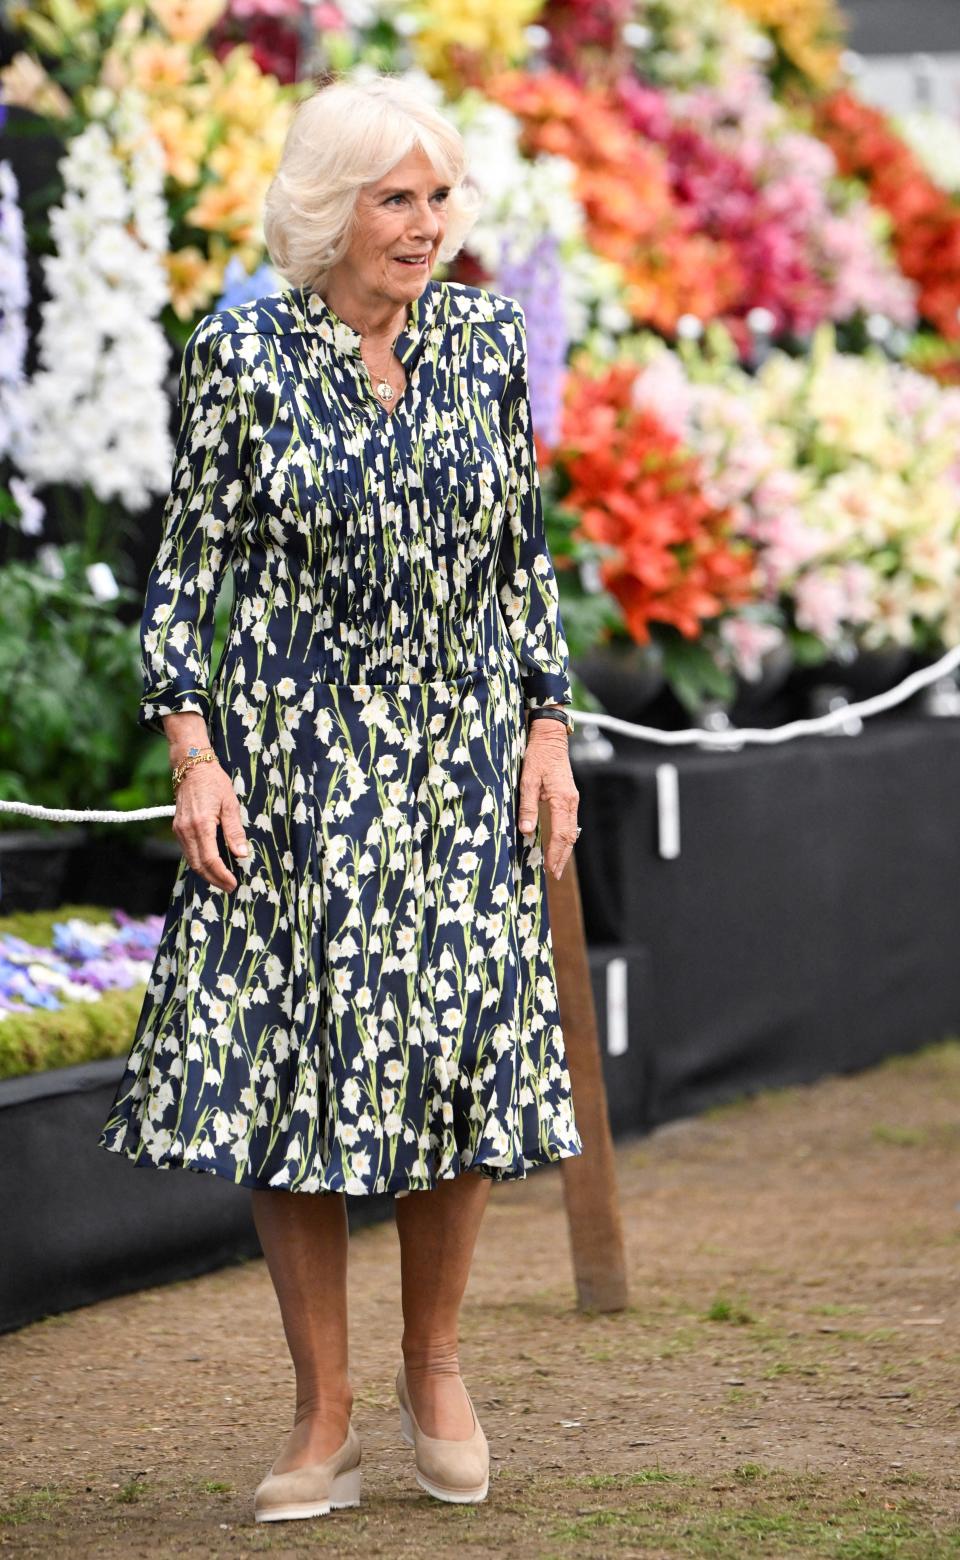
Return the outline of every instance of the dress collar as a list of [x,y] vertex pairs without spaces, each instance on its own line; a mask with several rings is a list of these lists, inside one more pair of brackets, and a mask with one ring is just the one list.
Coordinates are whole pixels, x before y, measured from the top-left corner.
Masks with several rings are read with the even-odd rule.
[[[349,358],[361,359],[361,335],[332,310],[320,294],[308,287],[290,289],[290,295],[305,329],[314,332],[338,353]],[[395,355],[404,363],[408,362],[437,314],[442,285],[431,276],[420,294],[409,303],[406,325],[401,329],[394,346]]]

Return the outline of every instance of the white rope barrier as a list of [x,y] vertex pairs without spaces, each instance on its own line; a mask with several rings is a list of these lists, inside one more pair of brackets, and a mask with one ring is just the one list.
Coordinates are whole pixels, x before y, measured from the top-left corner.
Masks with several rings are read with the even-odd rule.
[[[848,726],[855,719],[862,720],[895,707],[911,698],[919,691],[951,673],[960,665],[960,646],[955,646],[934,663],[911,674],[893,689],[856,702],[847,703],[821,716],[795,720],[775,728],[732,727],[725,729],[687,728],[671,731],[630,722],[602,713],[576,711],[578,725],[605,728],[637,740],[667,747],[693,745],[734,750],[746,744],[769,746],[803,737],[830,733]],[[0,799],[0,810],[55,822],[113,823],[138,821],[173,816],[176,807],[170,805],[125,811],[117,810],[56,809],[28,803]]]
[[935,663],[911,674],[893,689],[859,701],[847,703],[821,716],[795,720],[776,728],[731,728],[716,730],[691,728],[669,731],[628,722],[612,716],[584,711],[575,712],[578,725],[594,725],[663,746],[679,746],[695,744],[720,748],[738,748],[745,744],[772,745],[802,737],[829,733],[848,725],[855,718],[864,719],[892,708],[914,696],[917,692],[944,677],[960,665],[960,646],[955,646]]

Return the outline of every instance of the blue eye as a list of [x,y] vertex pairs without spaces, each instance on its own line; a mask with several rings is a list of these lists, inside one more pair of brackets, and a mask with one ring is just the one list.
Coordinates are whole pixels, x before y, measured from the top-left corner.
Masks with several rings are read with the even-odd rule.
[[[399,200],[405,200],[406,196],[401,191],[387,197],[386,203],[390,203]],[[449,190],[443,190],[437,192],[433,198],[444,201],[448,198]]]

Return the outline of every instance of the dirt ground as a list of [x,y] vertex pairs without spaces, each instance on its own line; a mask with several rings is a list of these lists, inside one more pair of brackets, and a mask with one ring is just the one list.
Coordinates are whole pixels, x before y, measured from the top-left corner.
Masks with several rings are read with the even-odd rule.
[[254,1525],[251,1492],[274,1458],[291,1414],[293,1376],[263,1261],[53,1318],[0,1339],[0,1554],[53,1557],[305,1555],[569,1560],[573,1557],[703,1557],[709,1560],[827,1556],[842,1560],[937,1560],[960,1553],[960,1045],[950,1043],[851,1077],[757,1096],[618,1146],[618,1171],[629,1247],[631,1307],[613,1315],[576,1311],[559,1167],[493,1189],[463,1315],[461,1367],[492,1446],[490,1497],[480,1506],[443,1505],[420,1491],[399,1429],[393,1386],[400,1330],[397,1235],[392,1223],[354,1232],[351,1248],[351,1354],[365,1473],[362,1506],[310,1522]]

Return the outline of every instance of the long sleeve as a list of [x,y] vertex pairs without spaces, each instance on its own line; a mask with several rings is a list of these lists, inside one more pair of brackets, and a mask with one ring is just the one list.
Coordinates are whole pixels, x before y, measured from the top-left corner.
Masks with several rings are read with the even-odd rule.
[[546,702],[572,704],[568,649],[560,615],[557,582],[545,534],[540,483],[535,447],[527,365],[528,355],[525,314],[521,306],[511,299],[515,312],[512,329],[513,346],[501,408],[503,436],[510,460],[506,512],[497,563],[497,590],[507,628],[520,665],[526,709]]
[[179,426],[170,492],[164,509],[161,543],[148,577],[140,633],[143,692],[138,713],[139,725],[161,733],[163,715],[189,711],[208,716],[210,705],[210,665],[217,595],[235,545],[247,482],[248,430],[237,376],[240,364],[217,322],[206,317],[196,327],[184,349],[179,382]]

